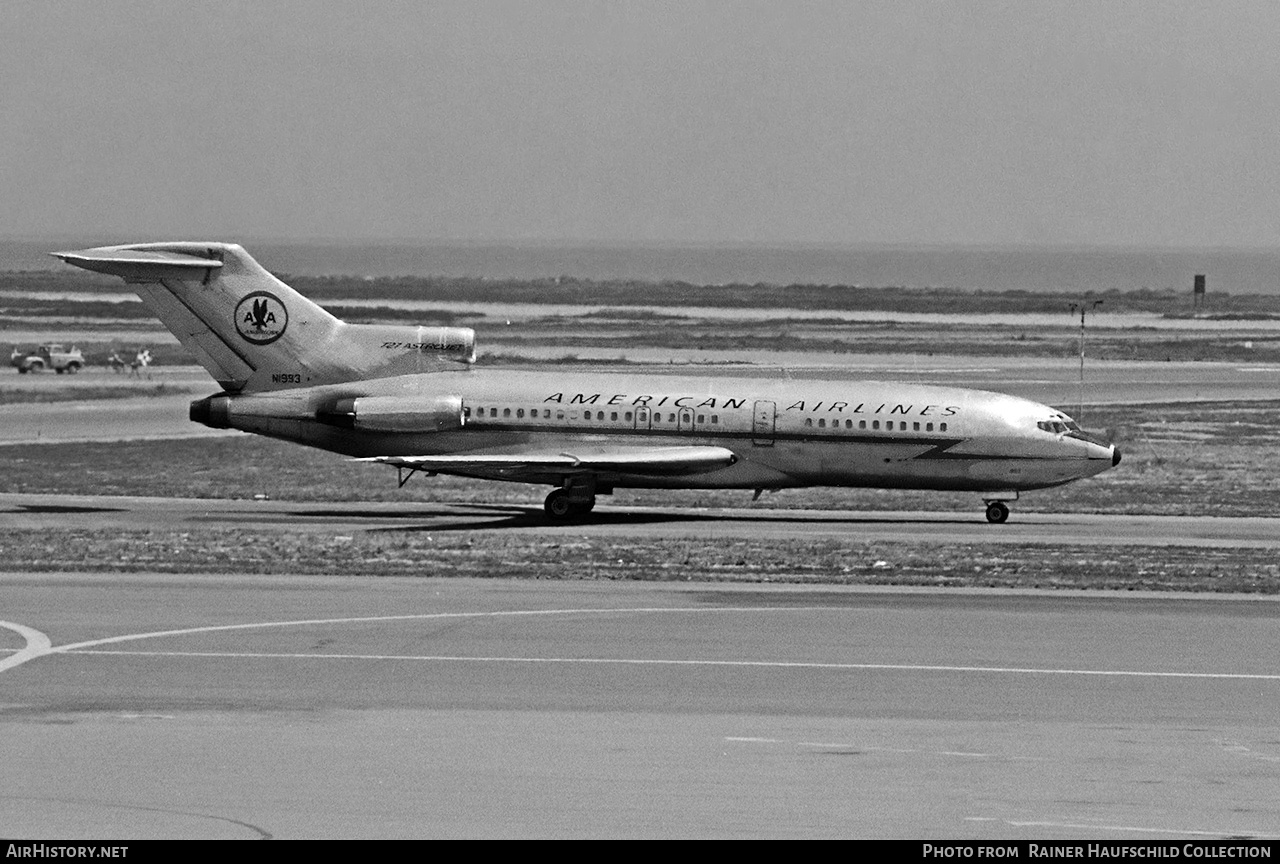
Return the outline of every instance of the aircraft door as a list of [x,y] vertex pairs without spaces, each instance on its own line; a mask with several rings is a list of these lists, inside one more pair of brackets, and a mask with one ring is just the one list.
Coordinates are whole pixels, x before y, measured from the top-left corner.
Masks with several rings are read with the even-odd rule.
[[683,432],[690,432],[694,431],[694,413],[692,409],[686,408],[681,408],[677,416],[678,423],[677,430]]
[[635,414],[635,428],[638,430],[647,430],[651,428],[651,410],[647,407],[641,406],[636,409]]
[[758,446],[770,446],[774,444],[776,409],[774,401],[756,401],[754,405],[753,426],[753,443]]

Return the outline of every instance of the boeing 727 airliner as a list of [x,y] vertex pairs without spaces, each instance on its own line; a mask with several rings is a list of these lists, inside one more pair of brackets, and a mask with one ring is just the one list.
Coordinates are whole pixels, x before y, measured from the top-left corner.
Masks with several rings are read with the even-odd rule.
[[1005,522],[1008,503],[1023,491],[1056,486],[1102,472],[1120,463],[1120,452],[1053,408],[1014,396],[984,391],[902,383],[669,377],[665,375],[512,371],[474,367],[475,335],[472,329],[346,324],[278,280],[236,244],[173,242],[102,247],[54,254],[71,265],[123,277],[223,388],[220,393],[191,403],[190,419],[215,428],[236,428],[398,467],[402,483],[416,472],[550,485],[544,510],[554,520],[583,515],[615,488],[731,488],[759,490],[815,486],[872,487],[970,491],[982,496],[989,522]]

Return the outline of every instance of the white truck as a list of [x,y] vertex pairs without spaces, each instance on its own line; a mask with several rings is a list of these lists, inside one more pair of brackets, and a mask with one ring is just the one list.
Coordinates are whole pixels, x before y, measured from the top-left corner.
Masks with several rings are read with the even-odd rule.
[[66,351],[61,344],[50,343],[39,346],[34,352],[30,353],[16,347],[11,355],[11,363],[20,374],[52,369],[59,374],[76,374],[84,365],[84,357],[78,348],[74,347]]

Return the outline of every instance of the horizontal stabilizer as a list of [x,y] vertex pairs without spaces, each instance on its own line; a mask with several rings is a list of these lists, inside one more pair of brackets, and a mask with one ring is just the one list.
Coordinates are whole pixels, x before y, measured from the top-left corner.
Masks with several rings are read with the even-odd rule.
[[430,456],[374,457],[361,460],[438,473],[473,475],[498,475],[509,478],[527,475],[598,473],[662,476],[700,473],[730,466],[737,461],[736,454],[725,448],[710,446],[621,448],[609,450],[573,450],[565,452],[469,454]]
[[130,281],[154,281],[184,273],[206,272],[224,266],[220,257],[215,257],[217,250],[210,248],[208,257],[175,251],[139,249],[135,247],[122,246],[49,253],[65,262],[84,269],[119,276]]

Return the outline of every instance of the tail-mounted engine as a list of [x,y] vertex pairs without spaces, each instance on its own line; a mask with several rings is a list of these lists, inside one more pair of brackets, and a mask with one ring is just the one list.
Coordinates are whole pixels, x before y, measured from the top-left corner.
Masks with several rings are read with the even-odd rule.
[[337,398],[317,409],[314,401],[296,392],[244,395],[216,395],[190,403],[190,420],[215,428],[235,428],[294,437],[293,431],[309,421],[360,431],[402,433],[428,433],[462,428],[464,421],[462,401],[458,396],[415,397],[411,396],[370,396]]
[[460,428],[465,424],[461,397],[452,396],[417,398],[394,396],[371,396],[340,399],[329,409],[318,412],[317,419],[328,424],[362,431],[385,432],[412,432],[416,433],[446,431]]

